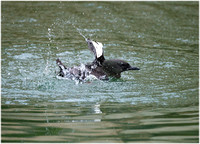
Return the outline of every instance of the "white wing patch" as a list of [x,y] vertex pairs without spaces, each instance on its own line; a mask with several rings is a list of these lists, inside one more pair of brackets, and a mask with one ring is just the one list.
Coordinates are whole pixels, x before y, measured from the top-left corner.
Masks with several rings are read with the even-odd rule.
[[92,41],[94,47],[96,51],[96,55],[97,57],[98,58],[103,55],[103,44],[99,42],[96,42]]

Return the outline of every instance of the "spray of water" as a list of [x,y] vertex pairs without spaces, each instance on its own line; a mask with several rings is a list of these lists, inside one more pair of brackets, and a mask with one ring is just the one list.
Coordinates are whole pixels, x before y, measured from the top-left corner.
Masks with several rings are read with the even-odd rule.
[[87,42],[88,39],[80,32],[80,28],[79,30],[73,23],[72,25],[77,31],[85,40]]

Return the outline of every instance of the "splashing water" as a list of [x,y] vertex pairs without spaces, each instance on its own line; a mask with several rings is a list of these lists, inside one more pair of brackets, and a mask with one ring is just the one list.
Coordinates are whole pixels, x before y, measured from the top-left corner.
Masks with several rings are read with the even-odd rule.
[[87,38],[81,33],[79,28],[77,28],[73,23],[72,25],[77,31],[85,40],[87,43]]
[[59,79],[64,79],[71,80],[75,81],[75,85],[76,84],[82,83],[98,79],[94,76],[89,74],[91,73],[86,67],[84,64],[79,65],[81,66],[76,66],[72,68],[72,69],[76,69],[80,71],[79,75],[77,76],[76,74],[69,72],[71,71],[71,68],[65,68],[61,66],[63,65],[60,65],[60,67],[62,67],[62,73],[63,71],[64,76],[62,77],[58,75],[56,77]]

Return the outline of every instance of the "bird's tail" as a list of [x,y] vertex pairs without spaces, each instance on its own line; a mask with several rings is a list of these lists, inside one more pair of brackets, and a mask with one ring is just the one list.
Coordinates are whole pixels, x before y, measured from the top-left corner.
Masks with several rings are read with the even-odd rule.
[[56,63],[59,67],[60,69],[60,73],[59,71],[58,75],[64,77],[66,72],[67,67],[58,59],[57,58]]

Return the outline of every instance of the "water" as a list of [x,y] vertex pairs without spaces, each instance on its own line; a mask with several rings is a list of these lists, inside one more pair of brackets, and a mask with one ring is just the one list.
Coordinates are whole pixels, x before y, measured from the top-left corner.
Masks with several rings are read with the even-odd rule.
[[[198,2],[7,2],[3,1],[1,17],[2,22],[1,69],[1,134],[2,142],[146,142],[176,142],[199,143],[199,108],[198,85],[199,47],[198,43],[199,25],[198,21],[199,17]],[[122,59],[141,69],[140,71],[130,71],[122,73],[121,79],[109,81],[92,80],[82,84],[69,80],[57,79],[55,73],[58,69],[55,60],[59,58],[68,66],[78,65],[93,61],[94,57],[88,48],[83,36],[104,43],[104,54],[106,59],[117,58]]]
[[78,32],[85,40],[87,43],[87,38],[80,32],[80,28],[79,30],[73,23],[72,25]]

